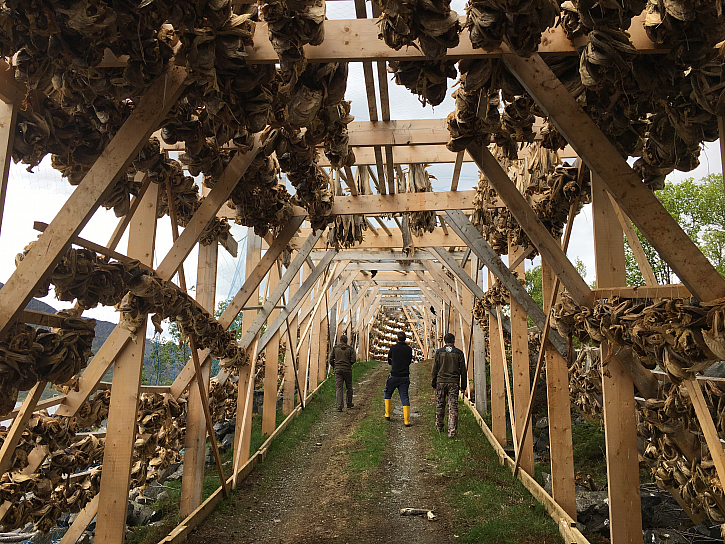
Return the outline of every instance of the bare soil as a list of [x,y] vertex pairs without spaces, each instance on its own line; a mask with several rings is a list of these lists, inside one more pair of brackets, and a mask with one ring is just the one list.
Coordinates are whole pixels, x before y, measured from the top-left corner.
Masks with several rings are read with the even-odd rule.
[[[417,381],[418,372],[411,372],[412,427],[405,428],[399,398],[394,396],[392,421],[388,424],[385,450],[379,467],[365,472],[355,472],[350,466],[347,452],[354,447],[352,436],[358,425],[367,417],[383,417],[382,389],[388,374],[388,365],[376,366],[354,386],[354,408],[338,413],[333,403],[324,408],[321,418],[301,440],[290,458],[269,460],[245,480],[226,507],[220,508],[189,536],[188,541],[197,544],[237,544],[258,542],[308,544],[328,542],[351,543],[407,542],[445,544],[453,541],[450,517],[444,502],[442,487],[426,458],[430,445],[427,431],[418,425],[417,403],[421,397]],[[400,508],[425,508],[434,511],[439,519],[431,521],[415,516],[400,516]]]

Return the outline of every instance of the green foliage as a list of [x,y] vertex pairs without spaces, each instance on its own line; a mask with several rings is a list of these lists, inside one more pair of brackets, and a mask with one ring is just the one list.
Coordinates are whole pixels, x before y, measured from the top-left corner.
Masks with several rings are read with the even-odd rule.
[[[525,286],[528,293],[538,305],[542,308],[544,307],[543,297],[542,276],[542,272],[541,265],[538,265],[526,271],[525,276]],[[586,267],[581,258],[576,257],[574,265],[576,269],[582,277],[586,277],[587,271]],[[533,321],[528,316],[527,319],[529,328],[534,325]]]
[[185,365],[191,354],[187,340],[181,340],[181,333],[176,323],[172,322],[168,327],[168,331],[172,339],[158,339],[151,340],[151,344],[150,357],[152,361],[150,376],[146,376],[145,367],[142,373],[142,383],[146,384],[161,385],[170,385],[177,372]]
[[[243,316],[243,311],[241,311],[234,320],[229,328],[231,330],[235,330],[236,338],[238,341],[241,337],[242,322]],[[230,301],[228,300],[218,302],[217,308],[214,314],[217,319],[219,318],[227,307]]]
[[[725,194],[723,190],[723,179],[721,174],[713,174],[696,181],[691,177],[677,184],[668,183],[657,195],[662,204],[715,267],[721,275],[725,275]],[[646,239],[639,230],[634,228],[648,260],[659,283],[665,284],[679,281],[673,271]],[[625,252],[627,279],[628,285],[644,285],[644,280],[629,245],[625,245]]]

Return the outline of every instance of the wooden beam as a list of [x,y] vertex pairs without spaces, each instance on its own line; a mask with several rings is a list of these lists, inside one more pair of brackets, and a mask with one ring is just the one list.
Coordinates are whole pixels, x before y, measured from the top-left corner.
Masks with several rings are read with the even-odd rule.
[[672,284],[670,285],[660,285],[652,287],[648,286],[597,288],[592,290],[596,299],[609,299],[614,297],[639,299],[662,298],[685,298],[693,296],[683,284]]
[[18,415],[14,419],[0,448],[0,474],[3,474],[11,468],[11,461],[22,434],[26,429],[27,424],[31,417],[47,383],[46,381],[42,380],[34,385],[30,390],[18,411]]
[[461,173],[462,165],[464,159],[465,151],[459,151],[456,155],[455,163],[452,177],[451,186],[451,191],[457,191],[460,174]]
[[119,243],[135,212],[151,182],[149,176],[143,172],[137,172],[134,181],[142,183],[141,184],[138,195],[131,200],[129,210],[119,221],[106,247],[111,250],[115,250]]
[[[187,406],[187,420],[185,438],[184,473],[188,475],[182,479],[180,506],[180,515],[182,519],[195,510],[203,501],[203,487],[207,431],[205,423],[205,418],[202,402],[208,403],[208,396],[211,365],[211,357],[207,355],[202,359],[201,370],[201,376],[205,396],[201,398],[197,382],[199,377],[196,373],[190,384]],[[201,306],[213,315],[215,310],[215,301],[218,258],[218,244],[199,247],[197,272],[196,299]]]
[[373,270],[382,271],[395,271],[399,270],[404,271],[420,271],[425,270],[423,265],[419,263],[409,262],[403,264],[399,263],[389,262],[369,263],[365,262],[359,262],[357,263],[352,263],[348,265],[347,270],[354,271],[369,271]]
[[[504,201],[516,220],[523,228],[540,253],[550,264],[563,283],[575,299],[591,306],[593,302],[593,295],[589,287],[584,281],[561,249],[560,245],[554,239],[500,165],[486,147],[474,145],[470,145],[467,150],[474,159],[500,197]],[[510,286],[504,285],[510,290]],[[540,327],[543,327],[543,319]]]
[[[389,261],[408,261],[437,260],[438,257],[429,253],[419,252],[414,255],[407,255],[400,251],[390,250],[386,251],[378,250],[371,250],[361,251],[353,249],[341,249],[335,257],[334,260],[338,261],[343,260],[372,262]],[[325,251],[319,250],[313,250],[310,257],[314,260],[318,260],[324,255]],[[448,253],[459,261],[464,256],[465,252],[459,252]]]
[[[277,389],[278,373],[279,349],[281,334],[277,331],[265,349],[264,388],[264,395],[262,409],[262,435],[270,435],[274,432],[276,425]],[[280,279],[280,275],[275,266],[270,270],[269,279],[270,285],[277,285]],[[273,321],[280,312],[273,309],[270,314],[268,319]]]
[[424,344],[419,334],[417,323],[413,320],[406,306],[403,306],[403,310],[407,320],[412,330],[416,340],[422,351],[424,348]]
[[[510,306],[512,362],[511,366],[513,387],[516,428],[516,436],[520,438],[518,451],[516,459],[522,469],[534,477],[534,461],[533,454],[532,425],[530,420],[527,416],[527,406],[531,389],[530,366],[528,344],[528,330],[526,312],[515,299],[511,296]],[[524,250],[513,245],[509,240],[508,262],[513,263]],[[518,272],[519,277],[525,277],[525,266],[522,261],[514,271]]]
[[[609,363],[602,368],[603,414],[605,433],[611,540],[612,544],[630,543],[641,538],[642,529],[635,403],[633,394],[634,384],[630,375],[620,363],[616,355],[610,356],[610,344],[604,340],[600,347],[602,360]],[[626,284],[623,236],[613,209],[602,184],[593,178],[592,189],[595,257],[597,284],[603,287],[612,287]]]
[[[462,316],[466,322],[470,327],[472,317],[469,311],[465,308],[463,306],[456,296],[455,293],[450,291],[450,290],[440,278],[443,273],[436,264],[430,261],[426,261],[426,266],[431,274],[438,282],[438,286],[431,282],[427,283],[434,291],[438,291],[439,295],[448,300]],[[424,276],[418,272],[421,281],[426,281]]]
[[[325,20],[325,42],[318,46],[304,46],[304,57],[310,62],[361,62],[375,60],[427,60],[417,47],[404,47],[397,51],[390,48],[378,37],[379,30],[375,19]],[[585,37],[579,38],[573,42],[568,40],[562,28],[558,26],[544,31],[538,50],[541,55],[577,55],[577,48],[586,44]],[[263,37],[255,41],[254,45],[246,50],[250,54],[244,58],[248,64],[274,64],[279,62],[278,56],[267,39],[265,23],[259,22],[254,36]],[[468,32],[461,32],[459,45],[448,49],[444,58],[449,59],[499,57],[504,52],[508,52],[508,48],[502,44],[500,48],[489,52],[482,49],[473,49]],[[667,53],[666,49],[660,48],[648,39],[644,29],[643,14],[633,18],[628,32],[632,35],[630,39],[640,54]],[[102,67],[124,67],[127,60],[123,57],[116,59],[111,55],[103,60]],[[462,24],[465,25],[465,17],[461,17]]]
[[[467,245],[508,290],[512,298],[517,301],[540,329],[544,329],[546,318],[543,311],[531,297],[519,281],[502,261],[473,225],[469,221],[461,211],[451,211],[447,213],[449,226],[463,239],[467,241]],[[549,339],[560,353],[565,353],[567,348],[566,341],[555,331],[550,331]],[[459,277],[464,277],[465,271],[458,270]],[[448,268],[456,269],[451,262]],[[575,269],[578,279],[583,282]]]
[[[505,63],[591,170],[601,177],[607,190],[634,223],[692,293],[700,300],[711,300],[725,296],[725,281],[649,189],[621,156],[613,145],[569,93],[537,53],[526,59],[508,54],[503,56]],[[496,184],[492,183],[500,196],[508,203],[499,190]],[[546,256],[553,266],[558,266],[557,262]]]
[[174,104],[185,88],[186,69],[172,66],[164,77],[158,79],[139,101],[133,112],[85,176],[80,185],[76,188],[48,227],[14,271],[0,294],[0,337],[6,333],[18,311],[24,308],[40,284],[63,256],[68,245],[87,223],[121,176],[125,175],[128,167],[159,122]]
[[[106,446],[104,450],[95,538],[110,544],[120,544],[124,543],[131,469],[133,464],[133,452],[137,425],[136,418],[128,416],[137,412],[146,337],[145,333],[148,317],[146,316],[135,343],[128,346],[120,357],[115,360],[107,426]],[[154,183],[145,193],[142,204],[130,223],[129,230],[128,255],[148,265],[153,264],[157,221],[156,212],[160,186]]]
[[15,102],[11,103],[0,103],[0,169],[0,207],[0,228],[4,214],[5,203],[7,191],[10,164],[14,142],[17,115],[20,102]]
[[[447,235],[437,230],[432,233],[426,233],[422,236],[418,237],[411,233],[411,237],[416,248],[422,248],[438,246],[455,247],[465,246],[465,244],[459,236],[452,232]],[[367,249],[390,249],[394,248],[399,249],[403,247],[403,239],[399,228],[386,229],[390,231],[390,236],[370,237],[366,237],[361,243],[355,244],[354,249],[358,250]],[[290,241],[290,248],[297,249],[303,244],[306,237],[311,231],[308,229],[302,229],[299,236],[294,237]],[[315,246],[315,249],[325,249],[326,241],[318,241]]]
[[100,495],[96,494],[86,505],[80,512],[60,541],[60,544],[76,544],[88,526],[97,515]]
[[627,242],[631,249],[644,280],[647,286],[657,286],[658,282],[655,276],[652,268],[645,254],[642,246],[629,218],[623,212],[613,197],[609,195],[610,200],[618,220],[626,238]]
[[688,379],[683,382],[688,392],[695,411],[713,461],[716,469],[717,475],[720,481],[725,481],[725,452],[714,423],[700,386],[696,379]]
[[228,199],[232,191],[257,155],[261,147],[259,133],[254,138],[254,144],[252,149],[246,153],[236,153],[208,195],[198,209],[157,269],[157,273],[160,277],[169,278],[173,276],[180,265],[176,264],[184,261],[195,245],[203,231],[222,206]]

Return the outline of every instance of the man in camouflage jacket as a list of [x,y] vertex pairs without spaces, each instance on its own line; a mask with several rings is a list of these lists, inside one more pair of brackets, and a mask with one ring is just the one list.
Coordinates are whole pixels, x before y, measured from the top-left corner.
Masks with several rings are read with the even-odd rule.
[[455,336],[448,332],[444,337],[445,346],[436,351],[431,375],[432,387],[436,389],[436,429],[441,432],[444,426],[445,403],[447,397],[449,410],[448,427],[448,437],[455,438],[458,420],[458,398],[459,390],[465,389],[467,378],[464,353],[454,346]]
[[346,388],[347,398],[347,408],[353,408],[352,367],[356,360],[356,351],[350,346],[346,344],[348,340],[346,335],[341,335],[339,344],[334,345],[328,357],[328,364],[332,366],[335,374],[337,408],[338,412],[342,412],[343,408],[343,382]]

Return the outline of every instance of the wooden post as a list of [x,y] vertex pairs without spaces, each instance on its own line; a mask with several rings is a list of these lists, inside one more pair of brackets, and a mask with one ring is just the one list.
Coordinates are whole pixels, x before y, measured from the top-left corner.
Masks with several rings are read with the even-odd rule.
[[[278,380],[279,347],[281,336],[281,328],[275,333],[265,349],[264,400],[263,398],[262,421],[262,435],[271,435],[274,431],[276,427],[277,390]],[[280,281],[280,275],[277,267],[273,266],[268,277],[270,282],[275,285]],[[280,313],[277,309],[270,313],[268,320],[272,322]]]
[[[241,367],[239,373],[237,404],[237,411],[234,441],[234,450],[235,454],[240,451],[239,441],[243,440],[240,460],[234,459],[234,464],[240,466],[249,459],[251,424],[251,417],[248,418],[248,428],[242,428],[244,411],[247,404],[253,401],[253,393],[247,399],[247,393],[250,377],[253,361],[250,360],[248,364]],[[252,229],[248,229],[247,242],[246,271],[247,276],[253,271],[261,259],[261,238],[253,233]],[[247,331],[255,319],[257,312],[244,310],[242,320],[242,331]],[[256,306],[259,302],[259,291],[258,286],[242,306]],[[267,275],[268,282],[271,275]]]
[[[512,356],[512,372],[515,418],[517,429],[516,436],[523,437],[526,421],[526,413],[530,391],[530,368],[528,344],[528,328],[525,310],[511,297],[510,308]],[[530,422],[523,443],[519,445],[519,455],[521,459],[520,467],[534,477],[533,444]],[[522,247],[514,246],[509,241],[509,260],[511,265],[523,251]],[[525,265],[523,261],[515,269],[519,278],[525,278]]]
[[[475,405],[480,414],[488,414],[487,389],[487,374],[486,363],[485,332],[474,316],[473,343],[474,375]],[[483,289],[483,271],[480,271],[477,284]],[[472,265],[475,271],[478,267],[478,258],[474,255],[472,258]]]
[[[610,361],[602,367],[603,413],[605,428],[611,540],[612,544],[622,544],[638,541],[642,539],[641,509],[634,390],[632,378],[615,357],[608,359],[609,345],[604,340],[601,344],[601,361]],[[592,185],[594,240],[597,287],[614,287],[626,285],[623,235],[605,189],[597,176],[592,176]]]
[[18,414],[13,421],[11,426],[0,449],[0,474],[5,473],[10,467],[13,454],[25,429],[46,386],[47,381],[41,380],[29,391],[19,410]]
[[[506,362],[502,357],[502,347],[500,343],[500,334],[499,330],[500,324],[496,318],[489,312],[488,320],[489,350],[491,393],[492,431],[493,434],[502,446],[507,444],[506,419],[506,394],[504,380],[504,366]],[[494,276],[489,271],[488,282],[488,286],[492,285]]]
[[[288,415],[293,411],[295,404],[294,400],[296,379],[292,359],[297,346],[297,337],[298,319],[296,311],[289,321],[289,334],[285,336],[287,343],[285,355],[285,382],[283,390],[283,414]],[[298,272],[289,287],[289,297],[291,300],[299,288],[301,272]]]
[[318,382],[322,381],[326,378],[327,368],[327,357],[329,333],[329,320],[328,315],[325,314],[321,323],[319,334],[319,341],[320,347],[318,351]]
[[[545,346],[547,394],[552,484],[552,495],[555,501],[576,521],[575,485],[573,461],[573,449],[571,425],[571,409],[569,397],[568,367],[566,361],[550,343],[544,341]],[[542,285],[544,304],[544,310],[547,315],[551,312],[550,303],[556,275],[546,261],[542,258]]]
[[[136,438],[136,416],[144,353],[147,319],[145,319],[134,344],[129,345],[115,361],[106,437],[106,446],[104,452],[96,531],[97,541],[111,544],[123,544],[125,536],[126,519],[134,443]],[[151,184],[129,226],[128,256],[137,259],[148,266],[152,266],[157,222],[156,213],[159,190],[159,184]]]
[[3,168],[0,172],[1,177],[0,182],[0,229],[2,225],[8,182],[10,162],[13,148],[18,107],[16,103],[3,103],[0,103],[0,168]]
[[[211,356],[206,356],[203,361],[201,367],[204,389],[207,394],[207,398],[201,399],[196,382],[199,376],[194,377],[189,387],[189,396],[187,408],[187,420],[184,455],[184,472],[185,476],[182,480],[180,507],[180,515],[182,519],[195,510],[202,502],[207,430],[202,402],[208,402],[208,394],[211,365]],[[213,314],[215,309],[215,301],[218,255],[218,244],[213,243],[207,246],[199,245],[196,294],[196,298],[200,305],[208,311]]]
[[[298,393],[300,399],[305,399],[307,388],[306,380],[307,374],[307,368],[309,361],[309,334],[302,336],[308,321],[304,320],[299,323],[298,339],[297,375],[298,382],[301,389]],[[300,269],[300,277],[303,283],[309,275],[304,266]],[[309,303],[311,298],[308,291],[303,300],[302,307]]]
[[319,366],[320,344],[319,340],[320,334],[320,327],[321,311],[324,304],[324,294],[321,293],[322,286],[326,283],[324,276],[318,280],[318,286],[315,290],[315,296],[321,303],[319,307],[313,313],[312,318],[310,353],[309,389],[313,390],[317,387],[319,372],[318,364]]

